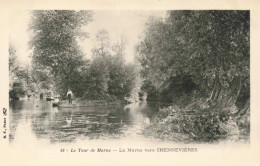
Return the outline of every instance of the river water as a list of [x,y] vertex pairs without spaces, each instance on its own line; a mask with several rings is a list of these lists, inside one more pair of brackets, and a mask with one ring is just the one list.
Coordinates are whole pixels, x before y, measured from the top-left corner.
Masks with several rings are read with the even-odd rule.
[[145,102],[126,105],[100,106],[91,107],[69,108],[64,108],[52,107],[52,101],[38,100],[34,100],[22,101],[17,101],[13,103],[10,103],[10,131],[9,135],[10,145],[20,141],[27,141],[36,142],[39,140],[44,140],[50,143],[57,143],[64,142],[68,143],[87,140],[118,140],[126,138],[145,138],[140,131],[155,118],[160,107],[168,105],[165,103],[149,103]]

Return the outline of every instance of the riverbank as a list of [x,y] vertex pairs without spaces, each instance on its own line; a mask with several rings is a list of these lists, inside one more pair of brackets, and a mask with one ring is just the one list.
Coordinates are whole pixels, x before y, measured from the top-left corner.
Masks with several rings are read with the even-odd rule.
[[[211,109],[210,105],[203,101],[197,101],[185,107],[181,108],[176,105],[165,107],[160,109],[158,113],[156,118],[152,121],[150,125],[145,128],[142,133],[148,137],[167,141],[171,141],[184,143],[218,142],[228,140],[245,142],[249,142],[250,128],[249,120],[245,120],[244,123],[229,115],[210,111]],[[248,118],[249,116],[245,117]]]
[[70,105],[68,102],[68,100],[63,100],[59,102],[58,107],[64,108],[68,108],[83,107],[99,106],[112,105],[117,105],[123,103],[123,101],[117,100],[112,101],[104,100],[94,100],[78,99],[74,99]]

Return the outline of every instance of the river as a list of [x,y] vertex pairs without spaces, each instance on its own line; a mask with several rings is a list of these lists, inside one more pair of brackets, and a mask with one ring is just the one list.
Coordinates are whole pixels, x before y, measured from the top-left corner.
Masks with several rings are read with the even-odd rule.
[[10,144],[14,144],[18,142],[22,142],[26,141],[31,142],[36,142],[40,140],[45,140],[52,144],[64,142],[68,143],[87,140],[118,140],[126,138],[130,139],[141,138],[145,138],[141,131],[147,125],[156,117],[156,114],[161,106],[166,106],[168,103],[150,103],[144,102],[125,105],[98,106],[92,107],[64,108],[52,107],[52,102],[43,100],[36,100],[21,101],[17,101],[13,103],[10,103],[10,131],[9,136]]

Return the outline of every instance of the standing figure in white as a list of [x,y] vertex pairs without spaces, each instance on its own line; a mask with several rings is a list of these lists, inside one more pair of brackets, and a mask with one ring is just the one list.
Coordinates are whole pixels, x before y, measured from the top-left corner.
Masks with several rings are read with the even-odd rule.
[[70,104],[72,104],[72,92],[69,88],[67,94],[68,97],[69,103]]

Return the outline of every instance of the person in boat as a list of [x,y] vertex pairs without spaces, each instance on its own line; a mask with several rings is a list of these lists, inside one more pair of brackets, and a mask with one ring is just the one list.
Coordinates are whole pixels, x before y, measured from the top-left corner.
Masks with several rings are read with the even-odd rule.
[[69,103],[70,104],[72,104],[72,92],[69,88],[67,94],[68,97]]

